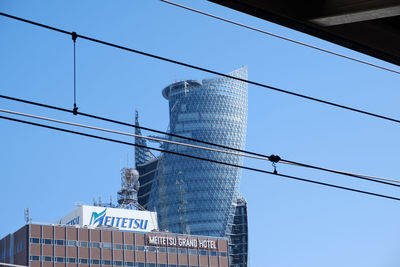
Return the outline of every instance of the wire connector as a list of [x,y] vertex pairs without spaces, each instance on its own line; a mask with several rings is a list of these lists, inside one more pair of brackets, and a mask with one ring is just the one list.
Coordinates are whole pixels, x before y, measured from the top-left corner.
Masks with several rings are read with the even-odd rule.
[[72,39],[74,43],[75,43],[78,36],[76,32],[72,32]]
[[274,163],[278,163],[281,159],[278,155],[275,155],[273,154],[269,156],[268,159],[270,161]]
[[75,103],[74,106],[72,113],[73,111],[73,115],[78,115],[78,108]]
[[272,156],[271,154],[268,158],[268,160],[272,162],[272,165],[274,169],[274,174],[278,174],[276,167],[276,163],[277,163],[282,159],[277,155],[272,154]]

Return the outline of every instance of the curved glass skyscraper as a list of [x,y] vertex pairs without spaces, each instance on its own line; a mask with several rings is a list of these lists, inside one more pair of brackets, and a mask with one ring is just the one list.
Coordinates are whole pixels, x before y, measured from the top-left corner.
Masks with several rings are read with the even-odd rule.
[[[158,211],[159,227],[172,232],[189,234],[232,237],[234,229],[239,229],[232,227],[239,200],[242,207],[245,202],[238,194],[238,188],[242,170],[234,167],[165,153],[160,156],[155,164],[155,159],[151,157],[145,149],[137,148],[136,154],[138,170],[144,183],[143,188],[147,185],[147,189],[139,193],[139,203],[148,209]],[[244,150],[247,124],[248,94],[247,83],[224,77],[199,81],[193,80],[182,81],[167,86],[162,92],[163,96],[169,101],[169,110],[170,116],[169,131],[174,134]],[[164,143],[163,149],[234,164],[241,165],[243,160],[238,156]],[[240,243],[246,247],[239,250],[245,254],[245,263],[247,260],[247,215],[245,228],[240,228],[242,237],[245,229],[245,240],[241,239]],[[229,74],[247,80],[247,68],[243,67]],[[157,166],[152,175],[151,188],[149,188],[149,169],[150,163]],[[169,136],[166,139],[193,144],[206,145]],[[139,140],[143,146],[143,140]],[[140,203],[142,197],[144,202]]]

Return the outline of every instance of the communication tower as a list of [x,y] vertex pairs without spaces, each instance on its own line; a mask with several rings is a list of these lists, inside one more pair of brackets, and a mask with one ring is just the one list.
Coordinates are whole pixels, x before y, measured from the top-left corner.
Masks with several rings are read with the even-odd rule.
[[137,202],[137,193],[140,185],[139,180],[139,172],[132,168],[123,168],[121,171],[121,189],[118,193],[118,203],[120,208],[133,209],[135,207],[140,210],[146,210]]

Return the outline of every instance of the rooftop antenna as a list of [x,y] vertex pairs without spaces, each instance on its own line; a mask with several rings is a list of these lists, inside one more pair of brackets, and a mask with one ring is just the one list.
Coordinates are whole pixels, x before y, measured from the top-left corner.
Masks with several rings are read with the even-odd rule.
[[123,168],[121,171],[121,190],[118,191],[118,207],[128,209],[134,209],[135,207],[140,210],[146,210],[137,202],[137,194],[140,185],[139,180],[139,175],[138,171],[132,168]]
[[32,220],[30,216],[30,208],[25,208],[24,211],[24,217],[26,224],[32,223],[31,222]]

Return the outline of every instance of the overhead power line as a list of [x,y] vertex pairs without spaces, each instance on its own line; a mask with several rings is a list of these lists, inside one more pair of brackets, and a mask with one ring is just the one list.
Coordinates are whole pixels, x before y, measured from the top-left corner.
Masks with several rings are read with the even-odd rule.
[[[87,117],[131,127],[149,131],[170,136],[195,142],[201,143],[234,151],[255,156],[252,158],[261,159],[265,159],[274,162],[271,158],[271,156],[235,148],[230,147],[196,139],[178,135],[153,129],[141,126],[119,121],[90,114],[79,112],[77,112],[77,115],[81,115]],[[400,181],[396,180],[379,177],[360,174],[356,174],[342,171],[325,168],[311,165],[288,160],[284,159],[279,159],[277,162],[299,166],[337,174],[361,179],[370,181],[399,187],[400,185],[391,183],[392,182],[398,183]],[[0,95],[0,99],[1,98],[33,105],[65,112],[75,114],[73,110],[69,110],[64,108],[54,106],[21,99],[2,95]]]
[[102,140],[107,141],[133,146],[139,147],[146,148],[157,151],[176,155],[209,162],[215,163],[257,172],[266,174],[270,174],[278,176],[285,178],[306,182],[320,185],[353,192],[379,197],[388,199],[400,201],[400,198],[357,189],[317,181],[294,176],[277,173],[255,168],[233,164],[231,163],[204,158],[200,157],[167,150],[156,148],[146,146],[105,137],[95,135],[71,130],[52,126],[37,123],[18,119],[4,116],[0,116],[0,119],[3,119],[17,122],[36,126],[59,131],[75,134]]
[[342,54],[336,52],[303,42],[293,39],[274,33],[270,32],[257,28],[244,24],[231,20],[215,15],[196,9],[186,6],[171,1],[163,0],[159,0],[162,2],[184,9],[200,14],[222,21],[242,27],[248,29],[264,34],[281,39],[287,41],[300,45],[333,55],[340,57],[360,63],[394,73],[400,74],[400,71],[385,67],[363,60],[362,60]]
[[[298,97],[312,101],[355,112],[358,113],[386,120],[398,123],[400,123],[400,120],[359,109],[344,105],[339,104],[321,99],[305,95],[287,90],[248,80],[236,77],[226,74],[190,64],[167,58],[153,54],[134,49],[104,41],[83,35],[77,34],[77,37],[90,41],[112,47],[127,51],[171,63],[205,72],[224,77],[236,80],[250,84],[282,93]],[[76,32],[71,32],[61,29],[39,23],[28,20],[1,12],[0,11],[0,15],[6,17],[25,22],[34,25],[55,31],[66,34],[71,35]]]

